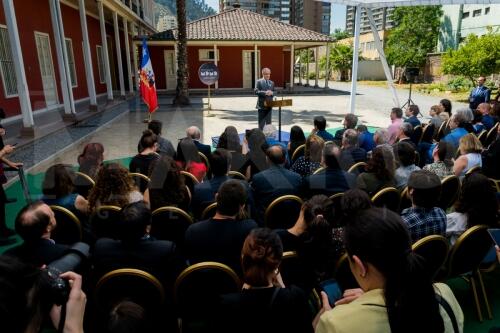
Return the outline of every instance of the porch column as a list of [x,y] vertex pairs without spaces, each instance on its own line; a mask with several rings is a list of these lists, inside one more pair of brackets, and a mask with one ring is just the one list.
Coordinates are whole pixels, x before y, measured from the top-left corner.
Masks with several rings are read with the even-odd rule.
[[120,96],[125,98],[125,93],[124,78],[122,62],[121,49],[118,20],[118,16],[117,12],[113,12],[114,35],[115,35],[116,54],[118,70],[119,74]]
[[133,45],[133,55],[134,77],[134,81],[135,87],[137,92],[139,92],[140,87],[139,78],[138,71],[139,73],[138,60],[138,44],[134,42]]
[[307,54],[306,67],[307,65],[306,70],[306,82],[305,86],[309,86],[309,62],[310,64],[309,58],[310,50],[308,47],[306,50]]
[[256,88],[256,83],[259,78],[258,58],[258,51],[257,44],[254,44],[254,78],[255,76],[254,88]]
[[357,75],[358,71],[359,51],[360,22],[361,18],[361,6],[356,6],[355,25],[354,37],[353,50],[353,62],[351,78],[351,90],[349,106],[350,113],[354,113],[355,109],[355,102],[357,87]]
[[88,33],[86,17],[85,8],[85,0],[79,0],[79,9],[81,28],[82,32],[83,46],[83,50],[85,69],[86,76],[87,86],[90,102],[90,109],[97,109],[97,103],[94,77],[93,73],[92,60],[89,40]]
[[14,70],[16,75],[17,90],[23,121],[23,129],[31,135],[34,135],[34,123],[28,87],[26,77],[24,63],[17,24],[17,22],[13,0],[2,0],[7,28],[14,66]]
[[71,117],[76,114],[69,68],[68,58],[64,34],[64,30],[60,8],[60,4],[59,0],[49,0],[52,24],[54,32],[55,45],[56,50],[58,67],[59,67],[60,85],[63,97],[65,115]]
[[[218,57],[217,46],[215,43],[213,47],[214,51],[214,63],[217,67],[218,63]],[[215,84],[215,89],[218,89],[218,81],[216,81]]]
[[295,58],[294,54],[295,52],[294,48],[294,44],[291,44],[290,57],[290,80],[289,87],[290,85],[290,90],[292,90],[294,85],[294,64]]
[[330,48],[329,43],[326,43],[326,59],[325,76],[325,82],[324,89],[327,89],[328,87],[329,78],[330,74],[329,63]]
[[123,18],[123,22],[124,32],[125,40],[124,38],[125,46],[126,61],[127,69],[127,74],[129,90],[129,93],[132,94],[134,93],[131,68],[132,67],[131,63],[130,52],[129,40],[128,25],[128,21],[124,16]]
[[111,78],[110,67],[108,48],[106,36],[106,32],[105,23],[103,3],[102,0],[97,0],[97,4],[98,8],[100,25],[101,35],[102,51],[102,55],[104,59],[105,78],[107,90],[107,98],[109,101],[113,100],[113,91]]
[[314,87],[317,88],[318,88],[318,84],[319,68],[319,47],[316,47],[315,50],[315,83]]
[[302,63],[301,50],[299,50],[299,79],[298,84],[301,85],[302,85]]
[[139,17],[140,15],[140,7],[139,0],[135,0],[136,6],[136,13]]

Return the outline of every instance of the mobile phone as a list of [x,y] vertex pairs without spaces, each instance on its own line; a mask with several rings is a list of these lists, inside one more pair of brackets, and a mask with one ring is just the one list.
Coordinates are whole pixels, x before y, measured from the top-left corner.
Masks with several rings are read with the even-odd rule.
[[500,229],[498,228],[490,228],[492,229],[488,229],[488,233],[489,233],[493,241],[496,245],[500,245]]
[[332,308],[335,304],[335,302],[342,298],[342,292],[338,283],[335,279],[331,279],[323,281],[319,284],[319,288],[327,294],[329,303]]
[[15,147],[16,145],[17,147],[18,142],[14,142],[16,143],[10,144]]

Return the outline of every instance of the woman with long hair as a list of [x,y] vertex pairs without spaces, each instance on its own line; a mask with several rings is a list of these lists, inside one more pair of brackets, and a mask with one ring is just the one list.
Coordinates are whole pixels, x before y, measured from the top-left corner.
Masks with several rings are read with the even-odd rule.
[[365,191],[371,196],[380,190],[385,187],[395,187],[395,182],[394,178],[395,170],[394,154],[391,146],[377,146],[372,152],[372,157],[368,160],[368,164],[366,168],[366,172],[361,173],[357,178],[357,187]]
[[244,164],[246,159],[242,152],[242,147],[237,129],[233,126],[227,126],[226,128],[219,138],[219,141],[217,145],[217,149],[222,148],[227,150],[231,155],[231,171],[240,171]]
[[288,143],[288,155],[290,159],[296,149],[301,145],[306,143],[306,138],[304,133],[301,127],[296,125],[293,125],[290,131],[290,139]]
[[312,134],[307,138],[305,145],[304,156],[299,157],[292,166],[290,170],[299,174],[303,177],[313,174],[316,170],[320,168],[321,166],[322,151],[324,146],[324,140],[320,137],[316,135]]
[[460,138],[459,145],[459,149],[461,156],[454,162],[453,171],[456,176],[463,176],[469,170],[477,166],[482,167],[482,160],[481,153],[483,149],[482,145],[478,138],[474,134],[470,133]]
[[453,174],[453,163],[451,159],[454,153],[452,146],[448,142],[444,141],[440,141],[433,150],[432,155],[434,163],[429,164],[425,165],[422,169],[433,172],[441,178],[448,176]]
[[[345,245],[352,273],[361,288],[344,292],[344,299],[337,301],[335,308],[331,309],[326,294],[322,291],[323,307],[313,323],[317,333],[332,332],[355,332],[376,333],[380,332],[405,333],[429,332],[436,333],[455,333],[452,322],[456,322],[458,330],[462,331],[464,317],[459,305],[450,288],[442,283],[432,284],[429,276],[425,269],[423,259],[412,251],[409,233],[399,215],[386,209],[370,208],[353,215],[345,228]],[[445,301],[451,309],[451,315],[441,306]]]
[[192,174],[196,177],[199,182],[202,182],[207,172],[207,167],[202,161],[200,156],[198,153],[198,149],[191,138],[183,138],[180,142],[178,146],[177,152],[176,161],[180,168]]
[[243,149],[243,153],[246,157],[246,161],[242,167],[239,171],[245,175],[250,180],[253,176],[255,174],[268,168],[265,150],[266,152],[268,145],[264,133],[260,129],[256,128],[246,132],[245,136],[245,140]]
[[94,211],[99,205],[114,205],[120,207],[122,207],[129,203],[143,200],[143,197],[141,193],[135,189],[134,183],[127,170],[118,163],[111,163],[102,167],[98,172],[96,183],[89,195],[89,199],[88,199],[90,211]]
[[450,100],[446,99],[442,99],[441,101],[440,99],[440,106],[442,107],[444,112],[448,113],[449,117],[453,116],[452,115],[452,104]]
[[93,179],[95,179],[99,170],[104,160],[104,146],[100,143],[88,143],[84,148],[83,152],[78,157],[79,171],[89,176]]

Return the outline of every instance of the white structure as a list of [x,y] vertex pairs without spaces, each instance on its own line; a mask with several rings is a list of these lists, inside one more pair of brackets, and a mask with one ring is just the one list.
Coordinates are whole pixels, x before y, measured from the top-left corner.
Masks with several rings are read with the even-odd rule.
[[176,29],[177,27],[177,20],[176,16],[172,15],[164,15],[160,17],[159,18],[156,27],[159,32],[171,29]]

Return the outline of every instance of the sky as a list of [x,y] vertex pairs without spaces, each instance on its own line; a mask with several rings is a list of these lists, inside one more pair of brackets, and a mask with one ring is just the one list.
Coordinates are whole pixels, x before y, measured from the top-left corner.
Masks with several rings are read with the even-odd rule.
[[[332,4],[331,28],[330,31],[332,32],[336,29],[338,28],[342,30],[345,30],[345,22],[346,6],[344,5]],[[218,12],[219,6],[219,0],[205,0],[205,4],[206,3],[213,8]]]

